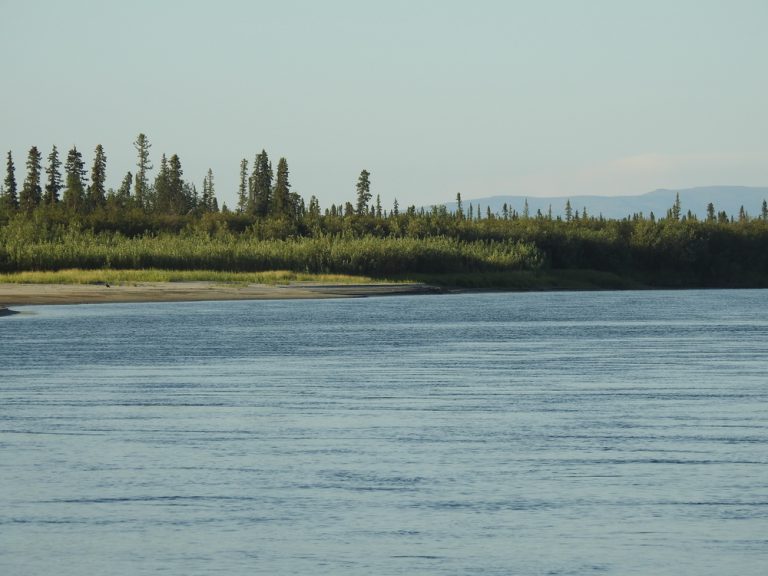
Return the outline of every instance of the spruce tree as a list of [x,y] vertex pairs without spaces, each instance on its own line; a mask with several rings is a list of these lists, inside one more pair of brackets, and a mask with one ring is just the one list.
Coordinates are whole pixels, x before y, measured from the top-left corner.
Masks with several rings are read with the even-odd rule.
[[768,202],[764,199],[762,203],[761,212],[761,216],[763,221],[768,221]]
[[376,218],[382,218],[382,207],[381,203],[380,196],[381,195],[377,194],[376,201],[376,207],[375,214]]
[[357,194],[356,211],[358,215],[366,215],[368,203],[372,196],[370,192],[370,173],[364,169],[360,173],[356,187]]
[[672,208],[671,213],[671,218],[677,221],[680,220],[681,212],[681,203],[679,193],[676,193],[675,201]]
[[179,156],[175,154],[171,156],[168,165],[168,209],[171,214],[179,215],[187,211],[186,201],[184,191],[183,172]]
[[[154,204],[153,209],[158,213],[169,213],[171,204],[170,197],[169,174],[168,161],[166,155],[162,153],[159,170],[155,178],[154,185]],[[145,194],[143,207],[147,207],[146,203],[147,199]]]
[[104,205],[106,200],[106,191],[105,187],[106,175],[106,165],[107,159],[101,144],[98,144],[95,149],[95,153],[91,173],[91,184],[88,189],[88,195],[87,204],[89,209],[92,210]]
[[4,181],[4,192],[3,201],[7,210],[17,210],[19,206],[17,184],[15,176],[15,167],[12,159],[12,155],[11,151],[7,151],[7,158],[6,175]]
[[44,205],[56,205],[59,201],[59,192],[63,187],[61,179],[61,162],[59,158],[57,147],[54,145],[51,152],[48,156],[48,165],[46,168],[46,172],[48,179],[45,189],[43,200]]
[[714,222],[715,220],[715,210],[714,205],[711,201],[707,206],[707,222]]
[[290,201],[290,186],[288,178],[289,174],[287,160],[282,156],[278,163],[275,185],[273,193],[273,213],[277,216],[290,216],[292,212]]
[[319,202],[316,196],[312,195],[310,199],[309,204],[308,213],[309,217],[316,220],[320,217],[320,207]]
[[41,183],[41,162],[42,156],[35,145],[29,150],[26,165],[28,171],[19,196],[19,204],[21,209],[25,211],[30,211],[39,205],[42,197]]
[[134,194],[136,202],[139,207],[145,207],[148,202],[149,183],[148,178],[148,173],[153,167],[149,159],[149,149],[151,145],[144,134],[140,133],[134,143],[138,156],[137,165],[138,169],[135,176]]
[[201,204],[203,210],[209,212],[218,212],[218,204],[216,199],[212,169],[209,168],[207,174],[204,178],[203,185],[203,190]]
[[253,213],[261,217],[268,216],[273,207],[272,204],[272,182],[273,176],[272,167],[265,149],[262,152],[255,157],[254,164],[250,181],[250,206]]
[[130,199],[131,188],[133,181],[133,177],[132,172],[128,171],[125,176],[120,186],[117,191],[116,197],[120,205],[123,207],[127,205]]
[[85,165],[81,154],[75,146],[69,151],[65,165],[66,179],[66,186],[63,199],[65,206],[72,211],[79,211],[84,207],[85,199],[85,190],[86,174]]
[[566,222],[570,222],[571,221],[573,216],[571,204],[569,199],[567,199],[565,209],[565,216]]
[[209,211],[209,207],[211,203],[210,198],[208,182],[208,178],[207,174],[204,176],[202,188],[202,194],[200,204],[201,209],[205,212]]
[[248,163],[244,157],[240,164],[240,182],[238,192],[238,199],[237,212],[242,214],[247,212],[249,207],[248,186],[248,179],[247,175]]
[[248,192],[247,209],[250,214],[258,214],[257,205],[257,187],[258,173],[257,175],[260,154],[257,154],[254,159],[252,172],[248,179]]

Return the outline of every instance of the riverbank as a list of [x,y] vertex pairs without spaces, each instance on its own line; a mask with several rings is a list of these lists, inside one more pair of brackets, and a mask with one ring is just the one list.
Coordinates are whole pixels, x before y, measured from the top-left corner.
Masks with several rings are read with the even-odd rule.
[[[435,293],[442,289],[419,283],[322,284],[300,282],[280,285],[250,284],[231,284],[203,281],[183,282],[147,282],[128,285],[88,284],[30,284],[10,283],[0,284],[0,306],[27,305],[155,302],[222,300],[255,300],[329,298],[355,298],[371,296]],[[9,309],[0,307],[0,316],[5,309],[10,314]]]
[[640,279],[592,270],[547,270],[465,274],[415,274],[387,279],[375,279],[359,276],[311,274],[280,271],[249,273],[205,271],[129,270],[64,270],[55,272],[30,272],[0,275],[0,316],[14,313],[7,306],[26,305],[225,300],[248,300],[350,298],[374,296],[429,294],[452,292],[497,291],[521,292],[536,291],[576,291],[723,288],[764,288],[768,286],[761,277],[742,283],[731,280],[720,285],[704,285],[672,281],[662,275]]

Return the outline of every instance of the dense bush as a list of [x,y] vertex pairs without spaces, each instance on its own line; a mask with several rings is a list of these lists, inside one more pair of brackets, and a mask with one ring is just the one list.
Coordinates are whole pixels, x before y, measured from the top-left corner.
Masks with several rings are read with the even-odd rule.
[[9,227],[3,231],[0,252],[0,270],[4,271],[113,268],[118,269],[156,268],[182,270],[197,270],[202,269],[236,271],[286,270],[356,274],[385,275],[412,272],[462,272],[534,269],[541,265],[541,254],[532,244],[518,241],[497,242],[489,241],[469,242],[443,237],[421,239],[388,237],[343,238],[326,236],[280,240],[263,240],[248,234],[221,233],[213,235],[199,233],[148,235],[130,238],[117,234],[67,231],[55,238],[35,233],[30,238],[20,230]]
[[382,276],[413,273],[436,274],[490,273],[524,270],[586,269],[612,273],[648,284],[676,286],[768,286],[768,222],[761,219],[732,222],[661,219],[608,220],[594,219],[567,222],[549,218],[485,219],[472,221],[444,213],[410,213],[380,218],[372,216],[308,216],[300,218],[258,218],[232,213],[209,213],[198,216],[145,219],[135,212],[103,221],[91,215],[66,219],[57,211],[36,210],[28,214],[17,214],[0,227],[0,271],[116,268],[121,269],[154,268],[181,270],[259,271],[281,269],[302,272],[359,274]]

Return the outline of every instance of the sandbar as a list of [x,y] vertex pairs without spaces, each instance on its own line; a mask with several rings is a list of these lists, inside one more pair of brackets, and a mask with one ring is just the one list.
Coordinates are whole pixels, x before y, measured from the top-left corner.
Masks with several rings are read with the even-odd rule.
[[281,285],[243,284],[231,284],[215,282],[193,281],[189,282],[144,282],[127,285],[81,284],[22,284],[0,283],[0,316],[13,312],[7,306],[20,305],[43,305],[148,302],[231,300],[314,299],[337,298],[354,298],[376,296],[441,293],[441,288],[419,283],[334,284],[294,283]]

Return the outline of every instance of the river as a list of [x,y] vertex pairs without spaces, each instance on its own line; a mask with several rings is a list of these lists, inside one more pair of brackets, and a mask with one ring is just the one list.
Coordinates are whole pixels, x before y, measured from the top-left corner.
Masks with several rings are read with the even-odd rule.
[[768,564],[768,290],[546,293],[494,293],[331,300],[255,301],[22,307],[21,314],[0,319],[0,573],[10,575],[156,574],[437,575],[763,575]]

